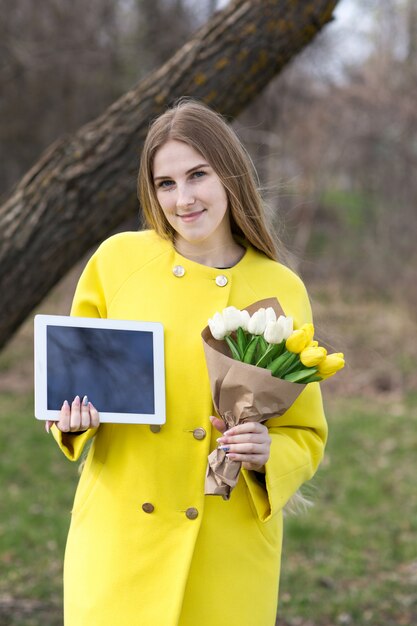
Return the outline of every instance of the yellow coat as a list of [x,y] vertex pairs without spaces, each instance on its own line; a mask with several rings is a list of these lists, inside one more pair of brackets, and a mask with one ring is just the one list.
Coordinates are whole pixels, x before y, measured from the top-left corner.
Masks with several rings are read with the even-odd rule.
[[[167,423],[156,433],[147,425],[101,424],[98,430],[79,435],[63,434],[53,427],[53,435],[68,458],[77,461],[86,442],[95,436],[76,493],[66,551],[64,571],[65,626],[274,626],[276,614],[282,537],[282,508],[302,483],[312,477],[322,457],[327,432],[318,383],[309,384],[286,414],[267,422],[272,439],[271,454],[266,467],[266,488],[251,471],[243,471],[229,502],[217,496],[204,496],[204,481],[208,453],[215,448],[218,435],[208,420],[213,410],[200,333],[210,316],[230,304],[242,308],[257,300],[276,295],[285,313],[294,317],[296,326],[311,320],[310,306],[303,283],[288,269],[248,246],[244,257],[231,269],[220,270],[195,263],[178,254],[170,242],[161,239],[152,231],[119,234],[104,242],[89,262],[78,284],[71,315],[163,322],[165,330]],[[172,269],[179,264],[186,270],[183,276],[176,276]],[[227,284],[218,279],[219,274],[227,278]]]

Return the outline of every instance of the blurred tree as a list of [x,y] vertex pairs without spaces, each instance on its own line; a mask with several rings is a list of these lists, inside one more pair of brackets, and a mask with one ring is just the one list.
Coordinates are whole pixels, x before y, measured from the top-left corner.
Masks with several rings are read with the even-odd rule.
[[137,0],[138,12],[138,26],[143,44],[143,54],[140,60],[141,66],[141,71],[146,73],[155,67],[161,65],[167,61],[172,53],[176,49],[189,38],[190,30],[194,31],[199,24],[194,23],[190,11],[189,4],[181,0],[154,0],[150,2],[146,0]]
[[265,91],[261,100],[251,105],[239,119],[239,132],[248,145],[260,170],[273,215],[285,217],[285,237],[291,251],[295,253],[295,263],[309,279],[345,281],[351,287],[395,298],[413,310],[417,304],[417,291],[408,287],[415,282],[417,259],[415,236],[417,229],[417,213],[415,209],[417,194],[417,57],[411,52],[417,48],[417,3],[413,0],[390,0],[362,2],[358,2],[351,18],[359,28],[338,30],[338,26],[324,33],[305,54],[300,55]]
[[[347,68],[347,80],[332,91],[331,105],[328,109],[332,122],[328,132],[332,132],[340,148],[339,155],[332,163],[332,178],[327,181],[327,188],[330,194],[325,204],[329,215],[329,200],[333,195],[333,218],[337,224],[340,259],[335,265],[351,275],[354,268],[366,288],[392,294],[411,305],[417,303],[417,291],[408,287],[413,283],[417,265],[415,234],[417,230],[417,215],[415,209],[417,194],[417,110],[415,104],[417,97],[417,68],[415,58],[409,53],[416,45],[417,27],[417,13],[414,0],[397,0],[375,4],[369,31],[368,40],[371,46],[361,65]],[[338,186],[338,200],[334,195]]]
[[4,344],[26,316],[86,250],[112,232],[117,225],[136,211],[135,182],[140,147],[146,133],[149,121],[177,97],[187,95],[201,99],[228,116],[236,116],[252,100],[295,54],[305,47],[331,18],[337,0],[236,0],[218,13],[158,71],[146,77],[134,88],[113,104],[105,113],[72,136],[58,141],[49,149],[26,175],[0,209],[0,287],[2,294],[0,326],[0,345]]
[[0,196],[18,180],[46,147],[63,134],[72,132],[95,117],[140,79],[167,60],[209,16],[213,2],[203,0],[198,4],[176,0],[158,0],[151,3],[147,0],[91,0],[87,14],[83,3],[79,0],[70,3],[53,0],[44,0],[34,11],[34,5],[26,0],[2,0],[0,16],[0,153],[2,164],[0,172]]
[[32,163],[42,149],[65,132],[74,132],[78,127],[96,115],[100,110],[97,106],[97,92],[100,91],[101,110],[112,102],[123,91],[118,82],[121,64],[118,42],[117,11],[113,0],[90,0],[88,12],[81,0],[68,3],[49,0],[37,4],[21,0],[2,0],[2,10],[0,14],[0,84],[1,88],[0,109],[0,146],[3,166],[0,171],[0,193],[7,189]]

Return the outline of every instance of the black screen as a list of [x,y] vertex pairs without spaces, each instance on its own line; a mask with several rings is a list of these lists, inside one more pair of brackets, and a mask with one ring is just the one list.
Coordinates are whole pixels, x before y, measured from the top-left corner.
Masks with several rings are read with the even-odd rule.
[[77,394],[82,398],[86,395],[96,408],[103,412],[153,414],[155,409],[154,394],[154,370],[153,337],[152,332],[121,330],[52,326],[47,326],[47,410],[59,410],[66,399],[70,404]]

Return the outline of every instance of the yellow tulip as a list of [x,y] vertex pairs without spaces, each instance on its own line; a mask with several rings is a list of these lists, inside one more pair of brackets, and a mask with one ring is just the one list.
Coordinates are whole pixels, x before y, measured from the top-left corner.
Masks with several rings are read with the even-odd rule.
[[326,348],[320,347],[315,347],[309,346],[300,353],[300,359],[303,365],[309,368],[314,367],[318,365],[326,358],[327,352]]
[[324,378],[328,378],[344,367],[345,363],[343,353],[332,353],[327,356],[318,366],[318,374]]
[[301,330],[304,330],[306,334],[307,340],[307,344],[308,346],[313,339],[314,333],[314,325],[311,323],[306,323],[301,326]]
[[298,353],[302,352],[309,342],[306,331],[303,328],[296,330],[290,335],[286,341],[286,347],[288,351],[298,354]]
[[319,344],[317,340],[312,340],[309,345],[308,347],[313,347],[315,348],[319,346]]

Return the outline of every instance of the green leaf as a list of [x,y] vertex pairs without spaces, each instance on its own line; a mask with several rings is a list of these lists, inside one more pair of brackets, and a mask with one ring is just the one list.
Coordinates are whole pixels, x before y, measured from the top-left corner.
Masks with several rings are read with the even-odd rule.
[[253,336],[248,345],[243,358],[243,362],[250,364],[253,364],[253,361],[256,349],[258,345],[259,340],[259,336]]
[[318,368],[309,368],[302,370],[293,372],[286,374],[283,378],[288,381],[293,382],[303,383],[307,379],[316,374]]
[[274,359],[284,353],[286,340],[284,338],[281,343],[277,344],[275,344],[276,354],[274,355]]
[[305,366],[304,366],[299,358],[299,356],[297,353],[297,358],[293,358],[293,363],[288,363],[287,366],[282,374],[282,378],[288,374],[300,371],[305,371]]
[[276,375],[283,379],[287,373],[288,374],[294,370],[294,369],[298,369],[299,366],[301,362],[300,361],[299,354],[297,353],[290,353],[292,357],[288,359],[283,366]]
[[273,350],[277,347],[273,344],[269,344],[266,350],[260,357],[256,363],[256,366],[261,367],[266,367],[269,362],[274,358],[274,351],[276,354],[276,350]]
[[242,356],[239,350],[239,347],[230,335],[225,336],[225,340],[227,343],[231,351],[233,359],[240,361],[242,361]]
[[277,376],[277,372],[285,366],[288,361],[292,360],[294,355],[287,350],[272,361],[267,367],[267,369],[271,370],[273,376]]
[[247,339],[245,331],[241,328],[239,327],[236,332],[236,335],[237,343],[240,354],[244,355],[247,345]]
[[307,379],[306,379],[302,382],[306,384],[313,382],[319,382],[323,380],[323,379],[321,376],[317,375],[313,375]]
[[259,347],[263,354],[268,348],[270,344],[268,344],[268,343],[262,335],[260,335],[259,338]]

